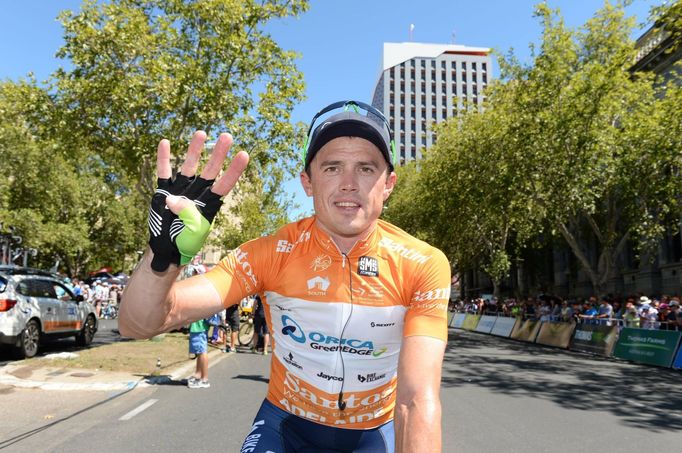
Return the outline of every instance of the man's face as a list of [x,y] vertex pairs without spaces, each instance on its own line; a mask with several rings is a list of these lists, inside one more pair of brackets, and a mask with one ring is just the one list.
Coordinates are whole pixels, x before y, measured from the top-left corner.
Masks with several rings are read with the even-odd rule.
[[384,201],[388,198],[396,182],[396,173],[387,174],[388,165],[378,148],[367,140],[357,137],[339,137],[330,141],[319,150],[311,162],[309,173],[301,172],[301,181],[306,194],[313,197],[313,202],[317,218],[321,225],[340,246],[349,248],[358,240],[363,239],[374,226],[382,211]]

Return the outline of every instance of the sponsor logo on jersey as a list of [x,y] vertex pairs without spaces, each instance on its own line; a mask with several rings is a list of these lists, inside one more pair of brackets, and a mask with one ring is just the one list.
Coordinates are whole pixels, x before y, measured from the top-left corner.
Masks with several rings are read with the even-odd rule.
[[416,250],[408,248],[403,245],[388,238],[382,238],[379,242],[378,246],[386,248],[398,254],[404,258],[421,264],[426,262],[431,257],[422,254]]
[[395,322],[387,323],[381,323],[373,322],[373,320],[370,324],[372,328],[379,327],[390,327],[395,326]]
[[373,373],[367,373],[369,374],[361,375],[363,374],[358,374],[357,378],[359,382],[364,383],[368,383],[376,381],[382,379],[386,377],[386,373],[381,374]]
[[337,376],[329,375],[321,371],[321,372],[317,374],[317,377],[319,377],[328,381],[332,381],[332,380],[336,381],[340,381],[339,382],[344,380],[343,377]]
[[420,291],[415,292],[412,299],[417,302],[428,301],[436,300],[449,299],[450,295],[451,287],[447,287],[445,288],[440,288],[424,292]]
[[243,251],[238,247],[234,252],[235,259],[237,263],[241,266],[242,273],[239,274],[245,284],[247,291],[251,291],[250,282],[257,287],[257,281],[253,268],[247,259],[248,257],[248,253]]
[[274,304],[271,306],[281,311],[291,311],[293,310],[284,307],[278,304]]
[[328,352],[337,352],[339,351],[350,354],[378,357],[388,350],[386,347],[376,349],[372,341],[368,340],[349,338],[339,338],[316,331],[309,332],[307,335],[296,321],[291,316],[283,315],[281,319],[283,327],[281,331],[283,335],[288,336],[298,343],[304,344],[307,343],[311,349]]
[[323,271],[327,269],[331,266],[332,262],[330,255],[318,255],[312,262],[310,267],[313,271],[318,272]]
[[377,258],[366,256],[361,256],[358,261],[358,274],[363,276],[374,277],[379,277],[379,267]]
[[288,364],[294,367],[302,370],[303,368],[301,365],[296,362],[292,353],[290,352],[288,355],[283,357],[283,360]]
[[285,240],[279,240],[276,247],[276,252],[279,253],[291,253],[291,252],[293,248],[294,244],[289,242]]
[[326,277],[315,276],[307,281],[308,295],[316,295],[318,296],[327,294],[326,292],[330,285],[330,280]]

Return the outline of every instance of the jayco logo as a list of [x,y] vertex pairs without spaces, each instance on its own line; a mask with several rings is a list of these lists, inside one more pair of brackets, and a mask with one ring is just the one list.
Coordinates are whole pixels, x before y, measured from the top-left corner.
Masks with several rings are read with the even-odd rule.
[[328,381],[334,380],[335,381],[343,381],[343,377],[329,375],[323,372],[321,372],[317,374],[317,377],[319,377]]

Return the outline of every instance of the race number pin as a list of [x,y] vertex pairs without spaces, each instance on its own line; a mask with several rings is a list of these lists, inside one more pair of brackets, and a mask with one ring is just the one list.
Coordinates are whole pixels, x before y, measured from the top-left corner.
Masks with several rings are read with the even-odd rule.
[[378,262],[377,258],[365,256],[360,256],[358,264],[358,274],[364,276],[375,277],[379,276]]

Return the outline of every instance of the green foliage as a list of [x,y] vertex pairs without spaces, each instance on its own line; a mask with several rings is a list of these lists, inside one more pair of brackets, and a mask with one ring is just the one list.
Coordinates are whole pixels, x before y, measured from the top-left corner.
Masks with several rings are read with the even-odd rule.
[[64,30],[64,43],[57,56],[70,61],[69,69],[59,69],[46,87],[38,87],[34,80],[0,85],[0,168],[12,177],[0,183],[0,221],[19,227],[30,245],[39,248],[46,266],[59,259],[69,273],[86,271],[104,265],[128,270],[147,237],[146,217],[149,196],[153,190],[156,148],[160,138],[170,138],[178,166],[193,130],[202,129],[212,136],[227,130],[235,136],[235,148],[249,151],[252,161],[240,184],[239,198],[247,205],[231,209],[242,219],[237,231],[216,229],[227,236],[220,242],[233,242],[236,237],[257,236],[284,222],[291,200],[282,191],[282,182],[294,172],[295,152],[303,126],[290,123],[290,113],[303,96],[303,77],[295,65],[296,54],[281,48],[262,28],[268,21],[304,12],[308,6],[305,0],[260,2],[249,0],[112,0],[108,2],[85,1],[79,13],[67,11],[60,16]]
[[679,49],[682,44],[682,0],[670,0],[659,6],[651,8],[650,20],[656,24],[656,28],[670,34],[673,42],[667,52],[671,53]]
[[[464,111],[444,124],[438,132],[438,142],[420,165],[420,171],[406,170],[408,183],[396,191],[387,215],[404,228],[420,233],[445,251],[459,269],[484,269],[496,283],[509,273],[510,257],[546,231],[562,236],[599,291],[618,266],[618,259],[628,241],[634,239],[642,252],[655,245],[666,227],[679,219],[682,109],[678,84],[658,89],[651,75],[630,73],[629,69],[636,51],[629,37],[634,22],[623,15],[623,3],[607,3],[579,30],[567,29],[558,13],[543,3],[535,11],[543,27],[541,44],[534,51],[533,65],[521,66],[512,55],[501,59],[502,79],[491,84],[484,93],[487,98],[483,112]],[[596,238],[598,257],[592,257],[584,247],[586,234]]]

